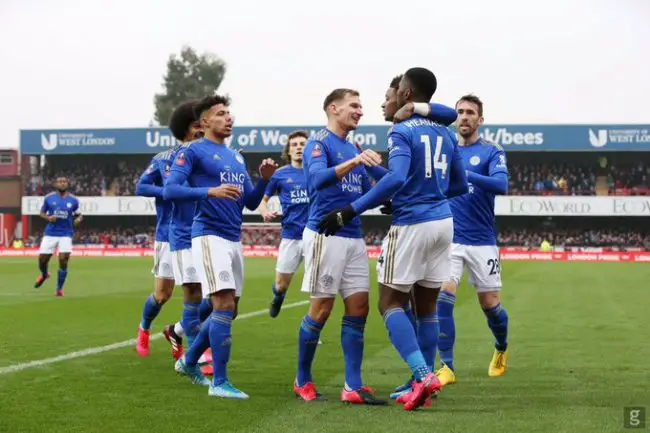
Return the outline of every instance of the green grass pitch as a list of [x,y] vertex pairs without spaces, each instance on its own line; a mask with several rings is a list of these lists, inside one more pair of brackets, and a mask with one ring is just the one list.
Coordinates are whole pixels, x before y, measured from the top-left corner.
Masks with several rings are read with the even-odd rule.
[[[37,273],[36,259],[1,258],[0,267],[0,432],[175,432],[449,432],[622,432],[624,406],[650,406],[650,267],[640,264],[503,262],[503,304],[510,315],[510,347],[509,370],[503,378],[488,378],[487,369],[493,350],[493,339],[471,288],[461,285],[455,311],[457,326],[456,366],[459,383],[445,389],[432,408],[409,413],[393,403],[388,407],[348,407],[338,401],[343,381],[343,364],[340,343],[341,302],[324,330],[314,365],[314,381],[330,401],[320,404],[304,404],[294,398],[291,387],[296,368],[298,326],[308,307],[302,305],[283,311],[276,320],[263,313],[233,323],[233,347],[229,371],[232,383],[251,395],[250,401],[225,401],[208,397],[206,390],[175,374],[167,342],[161,339],[152,342],[151,356],[142,360],[131,346],[10,373],[7,367],[135,338],[143,302],[152,289],[151,259],[72,258],[65,298],[54,298],[54,277],[38,290],[31,288]],[[408,371],[389,342],[377,309],[374,263],[372,263],[371,312],[366,330],[364,381],[383,397],[409,376]],[[264,310],[268,305],[274,269],[273,259],[246,259],[246,285],[240,307],[241,314]],[[153,324],[153,334],[180,317],[182,297],[178,292]],[[301,273],[294,281],[285,305],[306,300],[299,290]]]

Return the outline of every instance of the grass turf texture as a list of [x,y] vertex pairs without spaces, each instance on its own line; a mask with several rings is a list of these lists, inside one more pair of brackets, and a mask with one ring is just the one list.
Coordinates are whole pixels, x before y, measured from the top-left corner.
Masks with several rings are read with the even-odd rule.
[[[648,298],[650,267],[640,264],[503,262],[503,304],[510,315],[510,347],[509,370],[504,378],[488,378],[487,369],[493,350],[493,339],[471,288],[461,285],[455,311],[457,327],[456,364],[458,383],[445,389],[432,408],[408,414],[392,402],[390,407],[349,407],[338,402],[343,381],[343,364],[340,342],[341,300],[322,334],[323,345],[318,347],[313,374],[319,390],[330,399],[326,404],[304,404],[293,397],[291,386],[296,370],[298,326],[308,307],[301,306],[283,311],[276,320],[265,314],[234,322],[230,375],[233,384],[251,395],[250,401],[227,401],[208,397],[206,390],[175,374],[168,344],[162,339],[153,342],[149,358],[139,358],[131,346],[36,368],[0,375],[0,432],[260,432],[392,432],[396,431],[485,432],[521,431],[532,432],[623,431],[624,406],[650,406],[650,361]],[[64,298],[55,298],[56,263],[50,265],[51,278],[38,290],[31,288],[38,273],[35,259],[0,258],[0,368],[135,338],[143,303],[151,290],[150,259],[72,258]],[[371,262],[371,310],[365,337],[364,381],[383,397],[410,375],[388,340],[386,331],[376,308],[376,276]],[[275,263],[272,259],[246,259],[246,283],[239,312],[246,313],[268,308]],[[179,290],[154,322],[151,333],[159,333],[164,325],[180,318],[182,296]],[[285,305],[307,299],[299,290],[302,270],[293,282]]]

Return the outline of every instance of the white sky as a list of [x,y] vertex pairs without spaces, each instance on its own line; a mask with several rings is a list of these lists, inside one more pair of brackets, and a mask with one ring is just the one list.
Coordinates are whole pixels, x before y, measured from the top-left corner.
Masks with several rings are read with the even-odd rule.
[[168,56],[188,43],[200,51],[210,50],[227,61],[228,70],[220,91],[231,95],[237,125],[321,125],[325,119],[320,107],[324,96],[335,87],[359,88],[365,109],[364,125],[383,124],[380,106],[390,78],[412,66],[426,66],[438,75],[439,87],[434,100],[452,105],[462,93],[474,92],[485,101],[486,123],[650,123],[650,24],[650,0],[460,0],[358,1],[222,0],[0,0],[0,147],[17,147],[20,128],[86,128],[145,127],[153,117],[153,96],[160,88]]

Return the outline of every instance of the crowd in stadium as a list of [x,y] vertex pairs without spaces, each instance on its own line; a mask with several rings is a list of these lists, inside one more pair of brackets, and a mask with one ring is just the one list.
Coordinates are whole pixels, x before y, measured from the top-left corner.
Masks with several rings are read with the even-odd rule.
[[[534,230],[528,229],[507,229],[499,231],[498,244],[503,247],[515,246],[533,249],[538,248],[544,239],[548,241],[554,246],[559,247],[567,247],[640,248],[650,251],[650,234],[639,230],[627,229],[592,229],[586,230],[554,228],[550,229],[539,228]],[[74,240],[75,244],[91,246],[152,248],[155,228],[151,227],[136,227],[132,229],[115,229],[107,230],[79,228],[75,234]],[[242,233],[242,244],[253,246],[278,246],[280,242],[279,231],[256,227],[245,227]],[[380,246],[382,241],[386,234],[385,230],[372,228],[365,230],[365,241],[368,246]],[[36,232],[24,242],[26,247],[38,247],[42,233]]]
[[551,195],[596,195],[600,177],[604,191],[611,195],[647,195],[649,186],[648,179],[648,167],[642,162],[635,165],[611,165],[604,169],[595,165],[566,163],[544,164],[510,165],[510,177],[509,194],[514,195]]
[[[597,195],[598,182],[605,194],[632,195],[648,195],[648,168],[643,162],[636,165],[627,164],[611,165],[604,169],[595,164],[553,163],[539,163],[525,164],[509,163],[510,176],[509,195]],[[147,164],[121,161],[117,164],[98,165],[82,164],[66,167],[53,167],[46,164],[39,176],[35,176],[26,182],[26,195],[43,195],[50,191],[52,182],[57,176],[64,173],[70,178],[71,193],[82,196],[127,196],[135,194],[135,184]],[[254,181],[259,176],[252,167],[249,171]]]
[[550,230],[541,229],[537,230],[518,229],[498,231],[498,244],[503,247],[511,246],[515,247],[538,248],[543,241],[547,240],[552,246],[569,248],[574,247],[633,248],[642,248],[650,252],[650,236],[646,233],[639,231],[627,229],[595,229],[586,230],[554,228]]
[[123,161],[119,164],[115,165],[109,163],[105,165],[93,164],[84,164],[53,167],[47,164],[43,167],[40,175],[34,176],[25,183],[25,195],[44,195],[53,190],[51,185],[58,176],[66,176],[70,182],[70,193],[81,196],[130,196],[135,195],[135,184],[146,167],[139,165],[134,165]]

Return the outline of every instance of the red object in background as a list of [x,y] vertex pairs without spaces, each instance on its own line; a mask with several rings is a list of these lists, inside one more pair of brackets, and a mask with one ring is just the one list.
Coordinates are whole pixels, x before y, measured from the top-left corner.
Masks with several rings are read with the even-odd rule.
[[15,214],[2,213],[0,216],[0,246],[10,246],[10,242],[13,240],[16,227],[17,223],[17,218]]
[[[568,261],[591,262],[631,262],[646,263],[650,262],[650,252],[546,252],[510,249],[500,249],[501,260],[508,261]],[[99,245],[94,247],[81,247],[73,248],[72,256],[83,257],[153,257],[153,250],[140,248],[112,248]],[[267,246],[244,246],[244,257],[277,257],[278,248]],[[38,248],[31,248],[20,250],[0,247],[0,257],[34,257],[38,255]],[[368,257],[374,259],[378,258],[380,253],[380,246],[368,246]]]
[[29,216],[27,215],[22,215],[21,220],[22,224],[21,225],[22,228],[21,233],[22,231],[21,236],[24,242],[28,237],[29,235]]
[[11,149],[4,149],[0,151],[0,177],[14,177],[20,175],[19,160],[19,155],[17,150]]

